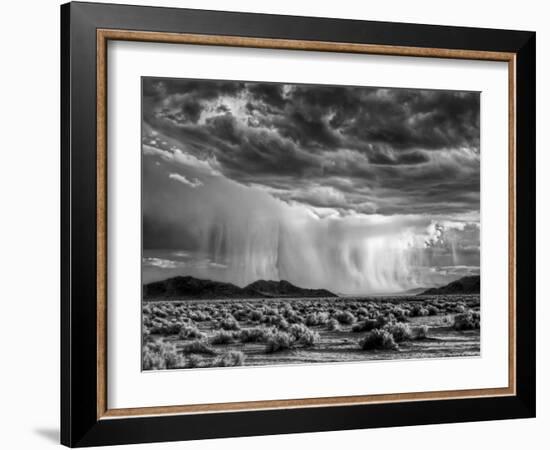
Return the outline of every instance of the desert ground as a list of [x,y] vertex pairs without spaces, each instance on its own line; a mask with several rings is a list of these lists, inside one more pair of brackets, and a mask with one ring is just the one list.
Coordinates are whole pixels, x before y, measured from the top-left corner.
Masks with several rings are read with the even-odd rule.
[[454,357],[480,356],[480,308],[479,295],[419,296],[417,297],[336,298],[221,300],[179,300],[144,301],[142,311],[143,340],[142,353],[142,369],[149,370],[292,364],[301,364]]

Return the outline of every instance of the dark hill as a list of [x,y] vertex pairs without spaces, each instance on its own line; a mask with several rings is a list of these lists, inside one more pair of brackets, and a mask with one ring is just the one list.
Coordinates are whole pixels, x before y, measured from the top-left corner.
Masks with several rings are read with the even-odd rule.
[[425,291],[418,295],[442,295],[465,294],[480,294],[480,276],[466,276],[450,283],[444,286],[437,288],[432,288]]
[[242,295],[242,289],[232,284],[207,280],[199,279],[189,276],[178,276],[176,277],[167,279],[162,281],[154,282],[144,285],[143,290],[144,298],[220,298],[224,297],[231,298],[237,297]]
[[285,280],[278,281],[264,280],[257,280],[243,289],[255,292],[260,293],[262,297],[336,297],[338,296],[328,290],[320,289],[307,289],[298,287]]
[[243,288],[227,283],[200,279],[189,276],[180,276],[143,285],[143,295],[145,299],[189,299],[252,298],[279,297],[336,297],[338,296],[324,289],[306,289],[295,286],[287,281],[270,281],[258,280]]

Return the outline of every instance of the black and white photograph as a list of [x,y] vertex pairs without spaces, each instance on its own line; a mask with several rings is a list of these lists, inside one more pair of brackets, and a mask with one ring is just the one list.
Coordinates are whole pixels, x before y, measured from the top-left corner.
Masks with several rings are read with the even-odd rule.
[[142,77],[142,225],[142,370],[195,369],[218,367],[334,363],[480,356],[480,92],[463,91],[220,80]]

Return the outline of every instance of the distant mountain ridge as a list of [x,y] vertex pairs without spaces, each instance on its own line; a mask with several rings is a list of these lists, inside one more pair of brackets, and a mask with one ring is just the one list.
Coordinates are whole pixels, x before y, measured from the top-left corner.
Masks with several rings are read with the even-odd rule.
[[442,295],[465,294],[480,294],[480,276],[478,275],[476,276],[469,276],[463,277],[448,284],[444,286],[437,288],[432,288],[425,291],[418,295]]
[[337,295],[325,289],[307,289],[298,287],[285,280],[277,281],[267,280],[259,280],[250,284],[246,287],[244,289],[260,293],[261,296],[276,297],[337,297]]
[[200,279],[189,276],[178,276],[161,281],[150,283],[143,286],[143,298],[148,299],[183,299],[258,298],[302,297],[339,297],[335,294],[325,289],[308,289],[298,287],[285,280],[278,281],[266,280],[259,280],[241,288],[230,283],[220,282],[204,279]]
[[403,295],[416,295],[422,293],[428,289],[427,287],[417,287],[419,288],[415,288],[409,289],[403,292],[400,293]]

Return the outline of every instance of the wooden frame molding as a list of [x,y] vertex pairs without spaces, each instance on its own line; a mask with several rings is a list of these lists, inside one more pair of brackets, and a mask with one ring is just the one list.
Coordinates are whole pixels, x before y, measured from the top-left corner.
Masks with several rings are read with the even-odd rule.
[[[105,420],[133,416],[145,416],[227,412],[331,406],[471,398],[509,396],[516,395],[516,100],[516,53],[487,51],[361,44],[333,42],[254,38],[230,36],[137,31],[106,29],[97,29],[97,231],[97,419]],[[107,274],[107,51],[107,44],[109,40],[225,46],[314,51],[355,53],[418,57],[446,58],[508,62],[509,82],[509,229],[508,241],[509,249],[509,385],[502,388],[407,393],[375,395],[334,397],[186,405],[117,409],[109,409],[107,402]]]

